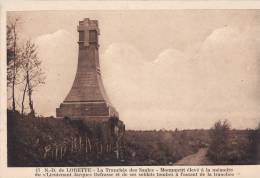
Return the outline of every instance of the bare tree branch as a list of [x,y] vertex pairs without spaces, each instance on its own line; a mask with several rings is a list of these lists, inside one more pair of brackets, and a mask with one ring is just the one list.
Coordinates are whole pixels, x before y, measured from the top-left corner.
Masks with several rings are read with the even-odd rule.
[[31,116],[35,117],[35,111],[34,109],[32,96],[34,89],[38,87],[39,85],[44,84],[45,78],[44,73],[41,68],[41,62],[38,57],[36,45],[31,41],[29,40],[28,39],[22,49],[21,57],[23,74],[24,87],[23,92],[22,108],[24,108],[24,102],[25,94],[27,91],[29,102],[30,112]]

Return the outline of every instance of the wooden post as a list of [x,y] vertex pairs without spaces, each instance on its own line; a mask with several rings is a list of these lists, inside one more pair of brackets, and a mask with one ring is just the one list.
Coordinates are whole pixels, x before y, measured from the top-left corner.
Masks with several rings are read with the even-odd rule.
[[90,153],[92,150],[92,148],[91,143],[89,137],[88,140]]
[[109,151],[109,147],[107,143],[106,145],[106,151],[108,154]]
[[47,157],[48,152],[44,152],[43,158],[46,159]]
[[61,151],[60,156],[61,161],[63,157],[63,146],[61,146],[61,150],[60,153]]
[[66,155],[67,147],[66,143],[63,150],[63,157]]
[[54,156],[53,149],[51,149],[52,161],[54,158]]
[[73,148],[74,143],[72,142],[74,141],[72,137],[71,144],[71,151],[72,153],[74,149]]
[[58,160],[58,148],[56,144],[55,149],[55,159]]
[[94,152],[98,152],[99,147],[98,146],[97,142],[95,141],[93,144],[93,146]]
[[79,150],[81,150],[81,145],[82,147],[81,143],[82,145],[82,139],[80,135],[79,140]]
[[45,146],[44,149],[44,157],[43,155],[44,159],[47,159],[49,154],[48,154],[51,150],[51,146],[49,145],[47,146]]
[[93,150],[95,153],[96,149],[96,144],[97,143],[93,142]]
[[85,152],[88,153],[88,138],[86,137]]
[[112,150],[112,144],[110,142],[109,147],[110,153]]
[[102,143],[101,142],[100,149],[102,155],[103,149]]
[[116,154],[117,161],[119,158],[119,145],[117,141],[115,144],[115,151],[114,151]]
[[74,150],[77,151],[77,138],[75,136],[74,140],[73,144],[74,142]]

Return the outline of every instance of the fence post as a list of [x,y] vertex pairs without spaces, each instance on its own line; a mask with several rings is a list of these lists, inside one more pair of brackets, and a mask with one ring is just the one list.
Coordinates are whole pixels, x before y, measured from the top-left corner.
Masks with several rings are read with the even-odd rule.
[[73,148],[74,143],[73,142],[73,136],[71,139],[71,151],[72,153],[74,149]]
[[77,151],[77,138],[75,137],[73,142],[74,144],[74,150]]
[[51,147],[51,149],[52,161],[54,158],[53,147],[52,149]]
[[102,142],[100,146],[101,146],[101,155],[103,151],[103,149]]
[[92,148],[91,143],[89,137],[88,140],[90,153],[92,150]]
[[82,144],[81,146],[82,142],[82,139],[80,135],[79,140],[79,149],[81,152],[81,148]]
[[61,149],[60,153],[61,151],[60,156],[61,161],[63,157],[63,146],[61,144]]
[[107,154],[109,151],[108,148],[109,150],[108,145],[109,144],[106,144],[106,150]]
[[58,160],[58,148],[56,144],[55,147],[55,159]]
[[85,147],[85,152],[88,153],[88,137],[86,137],[85,142],[86,142]]
[[109,147],[110,153],[112,150],[112,144],[110,142]]

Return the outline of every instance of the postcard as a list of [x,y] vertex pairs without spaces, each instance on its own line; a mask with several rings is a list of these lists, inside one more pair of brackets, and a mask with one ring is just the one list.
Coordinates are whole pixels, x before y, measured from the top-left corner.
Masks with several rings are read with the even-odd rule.
[[1,14],[1,162],[0,178],[59,177],[197,177],[259,177],[260,151],[260,37],[260,2],[203,2],[187,1],[183,2],[149,1],[90,1],[26,1],[2,3]]

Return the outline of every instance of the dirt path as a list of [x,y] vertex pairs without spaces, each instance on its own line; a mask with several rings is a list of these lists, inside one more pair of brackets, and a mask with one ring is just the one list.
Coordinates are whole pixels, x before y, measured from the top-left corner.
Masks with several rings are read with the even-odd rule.
[[197,153],[189,155],[178,161],[173,165],[211,165],[212,163],[212,162],[208,160],[206,156],[207,152],[207,148],[201,148]]

